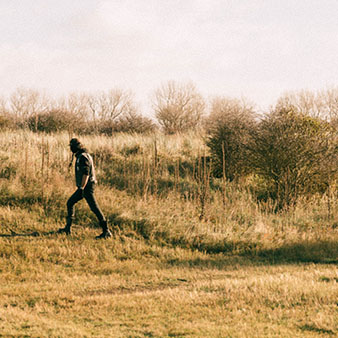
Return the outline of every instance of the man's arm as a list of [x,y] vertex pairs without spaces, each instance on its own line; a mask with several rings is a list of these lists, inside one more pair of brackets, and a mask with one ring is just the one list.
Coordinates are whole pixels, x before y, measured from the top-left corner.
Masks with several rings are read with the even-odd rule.
[[89,177],[89,175],[84,174],[82,177],[81,186],[78,188],[83,190],[84,190],[84,189],[87,184]]
[[82,176],[81,184],[79,188],[79,189],[84,190],[88,182],[89,178],[89,162],[85,156],[81,156],[80,159],[80,165]]

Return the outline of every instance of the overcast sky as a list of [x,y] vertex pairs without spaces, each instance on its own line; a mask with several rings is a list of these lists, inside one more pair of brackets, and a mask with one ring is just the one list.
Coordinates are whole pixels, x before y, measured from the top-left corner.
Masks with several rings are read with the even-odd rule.
[[245,97],[255,102],[258,107],[265,107],[274,103],[283,92],[303,89],[318,90],[338,85],[338,0],[332,0],[70,0],[0,0],[0,95],[7,95],[19,87],[24,87],[46,91],[51,94],[61,95],[73,92],[108,90],[114,88],[131,89],[139,100],[145,103],[156,88],[170,80],[181,82],[192,82],[205,97],[216,95],[235,97]]

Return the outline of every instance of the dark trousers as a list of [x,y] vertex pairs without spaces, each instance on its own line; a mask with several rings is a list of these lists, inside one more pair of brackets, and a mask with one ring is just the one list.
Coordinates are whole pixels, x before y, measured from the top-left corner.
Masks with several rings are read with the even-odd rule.
[[101,226],[102,226],[105,221],[105,218],[98,204],[94,195],[95,185],[95,183],[88,182],[84,190],[82,196],[82,191],[78,188],[68,200],[67,203],[67,224],[70,226],[72,222],[74,215],[75,207],[74,209],[75,204],[84,198],[85,198],[89,206],[92,211],[96,216],[99,221]]

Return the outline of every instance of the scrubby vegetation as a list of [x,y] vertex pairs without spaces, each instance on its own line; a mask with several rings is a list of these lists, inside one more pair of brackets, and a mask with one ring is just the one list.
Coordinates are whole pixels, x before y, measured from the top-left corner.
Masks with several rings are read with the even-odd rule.
[[[170,83],[157,91],[158,122],[140,116],[129,93],[115,90],[97,96],[73,95],[56,104],[33,91],[20,90],[7,101],[2,101],[0,121],[0,260],[0,336],[101,337],[266,337],[270,336],[303,337],[338,334],[337,292],[338,272],[337,117],[334,100],[321,105],[308,93],[282,97],[270,113],[258,115],[251,103],[224,97],[213,98],[208,116],[201,97],[193,86],[185,87]],[[78,136],[93,156],[99,182],[96,195],[113,231],[113,238],[105,241],[94,241],[99,226],[85,203],[77,204],[74,230],[71,236],[58,235],[54,232],[65,224],[66,200],[74,190],[73,168],[69,168],[70,156],[68,144],[72,136]]]
[[69,237],[52,233],[64,224],[66,200],[73,191],[73,169],[68,168],[70,157],[67,145],[71,136],[65,133],[48,135],[29,131],[1,132],[0,143],[1,170],[0,187],[1,227],[0,242],[1,265],[0,270],[0,332],[5,336],[80,336],[147,337],[302,336],[336,335],[338,331],[336,302],[338,239],[337,191],[334,185],[322,192],[300,198],[288,209],[276,209],[275,199],[258,200],[253,192],[258,185],[262,189],[261,179],[254,174],[231,181],[211,175],[213,162],[209,160],[209,150],[200,134],[165,136],[159,133],[148,135],[82,136],[82,141],[94,156],[99,182],[97,196],[114,232],[114,239],[99,242],[93,239],[99,230],[95,219],[84,202],[78,204],[73,234]]

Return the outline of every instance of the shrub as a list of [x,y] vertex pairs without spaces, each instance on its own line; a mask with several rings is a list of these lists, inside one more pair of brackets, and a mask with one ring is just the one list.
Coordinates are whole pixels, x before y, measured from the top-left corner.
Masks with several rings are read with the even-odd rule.
[[32,116],[28,118],[28,125],[29,129],[33,131],[37,131],[49,133],[58,132],[68,130],[79,131],[84,127],[84,123],[80,120],[76,114],[67,111],[55,109],[50,111],[38,114],[36,116]]
[[220,98],[215,98],[212,103],[211,113],[206,121],[207,145],[210,149],[213,161],[214,172],[214,176],[219,177],[224,175],[226,179],[231,180],[238,178],[248,173],[250,169],[247,164],[248,151],[246,146],[249,141],[251,133],[256,125],[255,118],[255,114],[252,106],[240,101],[236,99]]
[[0,114],[0,130],[16,129],[14,128],[16,127],[15,122],[13,116],[9,114]]
[[130,133],[145,134],[154,132],[156,130],[156,126],[154,122],[150,119],[134,112],[130,112],[113,121],[102,121],[99,125],[99,132],[103,134],[110,135],[117,132]]
[[303,114],[282,110],[267,115],[260,123],[256,131],[252,136],[251,152],[248,160],[255,172],[266,180],[265,184],[271,188],[267,196],[275,200],[278,208],[288,207],[294,204],[300,196],[308,196],[317,193],[323,193],[329,185],[337,166],[331,166],[332,161],[337,158],[337,147],[332,144],[334,131],[326,121]]

